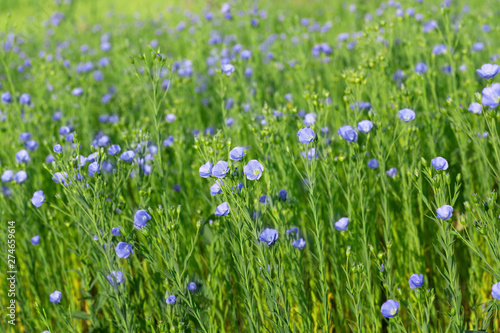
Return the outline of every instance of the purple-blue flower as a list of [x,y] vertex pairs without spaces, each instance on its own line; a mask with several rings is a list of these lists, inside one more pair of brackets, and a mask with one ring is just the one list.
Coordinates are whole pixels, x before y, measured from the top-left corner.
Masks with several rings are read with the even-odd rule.
[[274,229],[266,228],[259,236],[259,240],[263,242],[266,242],[268,246],[273,244],[278,238],[278,232]]
[[146,225],[147,221],[148,221],[152,218],[151,217],[147,212],[146,210],[142,210],[142,209],[137,211],[134,217],[134,227],[137,229],[144,229]]
[[386,171],[386,174],[392,178],[394,178],[396,176],[397,172],[397,168],[394,167]]
[[369,167],[373,169],[377,169],[379,167],[379,163],[376,159],[372,159],[367,163],[368,167]]
[[135,156],[135,153],[132,149],[121,154],[120,159],[126,162],[131,163],[133,160]]
[[472,112],[474,114],[481,114],[482,112],[482,108],[481,104],[477,103],[478,102],[474,102],[470,104],[468,108],[468,111]]
[[6,92],[1,95],[1,99],[4,104],[8,104],[12,102],[12,94],[11,96],[10,92]]
[[315,138],[315,134],[313,130],[310,128],[302,128],[304,129],[300,129],[297,133],[298,138],[299,136],[299,141],[304,144],[308,144],[312,142]]
[[423,274],[417,275],[419,274],[412,274],[409,280],[409,285],[411,289],[422,287],[424,281],[423,280]]
[[30,95],[25,93],[26,94],[22,94],[19,99],[19,102],[24,105],[30,105],[31,103],[31,99]]
[[413,110],[405,108],[406,109],[403,109],[398,112],[398,117],[404,121],[407,122],[412,120],[415,119],[415,113]]
[[439,208],[438,208],[436,212],[437,214],[437,218],[440,219],[445,220],[449,220],[452,216],[453,212],[453,208],[449,205],[444,205]]
[[197,287],[196,283],[195,282],[191,282],[187,285],[187,289],[192,292],[196,291]]
[[235,69],[233,65],[229,64],[225,64],[221,66],[221,69],[224,74],[229,77],[234,71]]
[[494,83],[489,87],[485,87],[482,91],[482,97],[481,104],[490,107],[491,109],[495,108],[499,105],[500,101],[500,83]]
[[212,174],[212,163],[209,161],[206,162],[206,163],[199,167],[199,175],[204,178],[207,178],[211,176]]
[[298,239],[293,241],[292,246],[298,249],[299,249],[299,250],[304,248],[306,244],[305,240],[301,238]]
[[57,144],[53,146],[53,151],[56,153],[62,153],[62,146],[59,144]]
[[442,157],[438,156],[438,157],[432,159],[431,162],[431,163],[436,170],[437,171],[443,170],[447,170],[448,168],[448,164],[447,160]]
[[49,297],[49,301],[52,303],[60,303],[62,297],[62,293],[61,292],[56,290],[52,293],[51,293]]
[[240,160],[246,155],[244,147],[236,147],[231,150],[229,155],[231,160],[239,161]]
[[133,249],[132,245],[125,242],[119,242],[115,248],[117,256],[120,258],[127,258],[133,253]]
[[14,175],[12,170],[5,170],[1,177],[2,182],[9,182],[13,180],[13,175]]
[[491,293],[492,297],[498,300],[500,300],[500,282],[498,282],[492,286],[491,289]]
[[363,133],[368,133],[373,127],[373,123],[369,120],[363,120],[359,122],[357,126],[358,130],[359,131]]
[[13,177],[16,182],[19,183],[19,184],[24,182],[27,178],[27,173],[23,170],[19,171]]
[[45,199],[44,192],[41,190],[35,192],[31,200],[33,205],[38,208],[45,202]]
[[113,227],[111,230],[112,235],[115,236],[121,236],[121,227]]
[[382,315],[386,318],[391,318],[395,316],[399,311],[399,302],[396,301],[392,299],[390,299],[383,303],[381,307],[381,311]]
[[447,50],[447,48],[445,44],[439,44],[433,48],[432,53],[435,55],[439,55],[445,53]]
[[108,154],[113,156],[114,155],[118,154],[121,150],[121,147],[120,146],[115,144],[116,145],[111,145],[108,149]]
[[119,271],[112,271],[110,275],[107,276],[107,279],[111,285],[119,284],[125,281],[124,275],[123,272]]
[[220,178],[224,178],[229,171],[229,167],[227,162],[221,160],[216,163],[212,170],[212,175],[215,177]]
[[428,68],[425,62],[420,62],[415,65],[415,72],[419,74],[423,74],[423,73],[427,72]]
[[489,80],[493,79],[499,72],[500,68],[500,66],[496,64],[483,64],[480,69],[477,69],[476,71],[480,77],[485,78],[483,79]]
[[341,136],[342,138],[348,142],[356,142],[358,134],[357,133],[352,127],[348,125],[341,126],[338,130],[337,134]]
[[72,94],[75,96],[79,96],[82,95],[83,91],[83,89],[81,88],[75,88],[72,90]]
[[287,197],[287,191],[284,189],[283,189],[279,191],[278,195],[282,200],[286,201]]
[[30,157],[28,151],[23,149],[24,150],[21,150],[15,154],[16,161],[19,163],[27,163],[30,161]]
[[342,231],[343,231],[347,230],[349,223],[349,218],[345,217],[341,217],[337,222],[335,222],[334,226],[337,230]]
[[218,206],[217,207],[215,213],[216,216],[226,216],[229,214],[230,210],[227,202],[224,202]]
[[36,246],[39,245],[40,241],[40,236],[38,235],[36,235],[32,237],[30,241],[32,245]]
[[167,304],[171,305],[175,304],[177,299],[175,295],[171,295],[167,297],[166,302]]
[[252,180],[256,180],[260,179],[261,176],[264,170],[264,169],[263,165],[258,161],[256,160],[252,160],[247,163],[244,168],[244,172],[247,177],[247,179]]
[[221,194],[222,192],[221,186],[223,183],[221,179],[217,179],[215,183],[210,187],[210,192],[211,196],[214,196],[218,194]]

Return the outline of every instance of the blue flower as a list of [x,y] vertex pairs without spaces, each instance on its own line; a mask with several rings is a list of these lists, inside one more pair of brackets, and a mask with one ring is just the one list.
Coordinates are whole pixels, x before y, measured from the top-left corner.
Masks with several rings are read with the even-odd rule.
[[81,88],[74,88],[71,93],[73,94],[71,95],[78,96],[82,95],[83,91],[83,89]]
[[39,245],[40,241],[40,236],[38,235],[36,235],[32,237],[30,241],[32,245],[36,246]]
[[133,160],[135,156],[135,153],[132,149],[121,154],[120,159],[126,162],[131,163]]
[[95,173],[99,173],[100,172],[100,168],[98,163],[96,162],[92,162],[94,163],[89,164],[88,168],[89,176],[93,177]]
[[283,189],[279,191],[278,196],[284,201],[286,201],[287,197],[287,191],[284,189]]
[[107,279],[111,285],[115,285],[115,281],[117,285],[118,284],[119,284],[125,281],[125,280],[123,272],[119,271],[112,271],[110,275],[107,276]]
[[8,104],[12,102],[12,95],[8,92],[6,92],[1,95],[1,99],[4,104]]
[[230,212],[230,210],[227,202],[224,202],[218,206],[217,207],[215,213],[216,216],[227,216]]
[[498,300],[500,300],[500,282],[498,282],[492,286],[491,289],[491,293],[492,297]]
[[397,172],[397,168],[394,167],[386,171],[386,174],[391,177],[394,178],[396,176]]
[[171,295],[166,299],[166,303],[170,305],[171,305],[175,304],[177,299],[175,295]]
[[292,233],[297,234],[299,230],[298,227],[293,227],[291,228],[287,230],[286,229],[286,233],[287,235]]
[[246,154],[244,150],[246,149],[243,147],[236,147],[231,150],[229,155],[231,160],[240,161]]
[[196,283],[192,282],[191,282],[187,285],[187,289],[192,292],[196,291],[197,287]]
[[341,136],[342,138],[348,142],[356,142],[358,134],[357,133],[351,126],[347,125],[346,125],[339,128],[337,134]]
[[474,114],[481,114],[482,112],[482,108],[481,104],[477,103],[478,102],[474,102],[470,104],[468,108],[468,111],[472,112]]
[[485,78],[483,79],[489,80],[493,79],[499,72],[500,68],[500,66],[496,64],[483,64],[480,69],[477,69],[476,71],[480,77]]
[[5,170],[1,177],[2,182],[9,182],[13,180],[13,171],[11,170]]
[[342,231],[343,231],[347,230],[349,223],[349,218],[345,217],[341,217],[337,222],[335,222],[334,226],[337,230]]
[[292,246],[300,250],[304,248],[306,244],[305,240],[301,238],[298,239],[293,241]]
[[25,142],[31,139],[32,134],[28,132],[24,132],[19,135],[19,139]]
[[60,144],[56,144],[55,146],[54,144],[53,151],[56,153],[62,153],[62,146]]
[[428,68],[425,62],[420,62],[415,65],[415,72],[419,74],[423,74],[423,73],[427,72]]
[[121,236],[121,227],[113,227],[111,230],[112,235],[115,236]]
[[27,163],[30,161],[30,157],[28,151],[24,150],[21,150],[15,154],[16,161],[19,163]]
[[61,292],[56,290],[49,296],[49,301],[52,303],[60,303],[62,297],[62,293]]
[[431,163],[436,170],[437,171],[443,170],[447,170],[448,168],[448,164],[447,160],[442,157],[438,156],[438,157],[432,159],[431,162]]
[[66,179],[68,176],[66,172],[62,173],[60,172],[56,172],[52,178],[52,179],[56,184],[60,183],[64,183],[64,185],[67,185]]
[[166,147],[171,147],[174,143],[174,138],[171,134],[168,138],[163,141],[163,145]]
[[173,123],[171,122],[175,121],[176,117],[174,114],[167,114],[165,118],[168,123]]
[[20,96],[19,101],[20,103],[26,105],[30,105],[31,103],[31,99],[30,95],[25,93]]
[[215,177],[220,178],[224,178],[229,171],[229,167],[227,162],[225,161],[218,161],[215,165],[212,170],[212,175]]
[[266,196],[265,194],[259,197],[259,202],[262,204],[267,204],[269,202],[269,198],[267,194]]
[[307,153],[305,152],[301,152],[301,154],[305,159],[306,157],[310,160],[314,159],[319,157],[319,152],[316,152],[316,150],[313,146]]
[[199,167],[199,174],[201,177],[206,178],[210,177],[212,174],[212,163],[208,161],[203,165]]
[[127,258],[133,253],[133,249],[132,245],[125,242],[119,242],[115,248],[117,256],[120,258]]
[[215,195],[223,193],[222,192],[221,185],[223,184],[222,180],[218,179],[210,188],[210,192],[211,196],[215,196]]
[[266,242],[268,246],[273,244],[278,238],[278,232],[274,229],[266,228],[259,236],[259,240],[263,242]]
[[233,65],[229,64],[225,64],[221,66],[221,69],[224,74],[229,77],[234,71],[235,69]]
[[19,171],[14,175],[14,179],[18,184],[23,183],[27,178],[27,173],[23,170]]
[[419,274],[412,274],[409,280],[409,285],[411,289],[422,287],[424,281],[423,280],[423,274],[417,275]]
[[147,212],[146,210],[142,210],[142,209],[137,211],[134,217],[134,227],[137,229],[144,229],[146,225],[146,222],[150,220],[152,218],[151,217]]
[[108,149],[108,154],[113,156],[114,155],[118,154],[121,150],[121,147],[120,146],[115,144],[116,145],[111,145]]
[[35,192],[31,200],[33,205],[38,208],[45,202],[45,199],[44,192],[41,190]]
[[439,44],[433,48],[432,53],[435,55],[439,55],[445,53],[447,50],[447,48],[445,44]]
[[373,127],[373,123],[369,120],[363,120],[359,122],[357,126],[358,130],[363,133],[368,133]]
[[452,216],[453,212],[453,208],[449,205],[444,205],[437,209],[437,218],[440,219],[445,220],[449,220]]
[[485,87],[482,91],[482,97],[481,104],[488,106],[492,109],[497,107],[499,105],[500,101],[500,83],[494,83],[489,87]]
[[259,180],[264,170],[264,168],[262,164],[256,160],[252,160],[247,163],[244,168],[244,172],[247,177],[247,179],[252,180]]
[[399,302],[396,301],[392,299],[390,299],[383,303],[381,307],[381,311],[382,315],[386,318],[391,318],[395,316],[399,311]]
[[398,112],[398,117],[404,121],[407,122],[412,120],[415,119],[415,113],[413,110],[405,108],[406,109],[403,109]]
[[377,169],[379,166],[379,162],[375,159],[370,159],[372,160],[368,161],[367,165],[371,168],[373,169]]
[[310,128],[302,128],[304,129],[300,129],[297,133],[298,138],[299,136],[299,141],[304,144],[308,144],[312,142],[315,138],[315,134],[313,130]]
[[[315,123],[316,119],[316,114],[314,113],[307,113],[304,118],[304,123],[306,126],[310,126]],[[303,143],[305,142],[300,141],[300,137],[299,136],[299,141]],[[314,135],[314,132],[313,133]]]

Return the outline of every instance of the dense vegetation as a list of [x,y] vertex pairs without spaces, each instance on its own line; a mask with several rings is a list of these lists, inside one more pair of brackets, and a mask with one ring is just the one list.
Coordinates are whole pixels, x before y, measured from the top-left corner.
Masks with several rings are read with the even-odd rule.
[[[500,83],[495,83],[500,49],[497,2],[433,1],[278,1],[214,3],[166,2],[61,1],[48,4],[7,1],[1,10],[0,55],[0,168],[1,182],[0,205],[2,264],[1,294],[2,332],[433,332],[496,331],[500,329],[500,208],[497,195],[500,172],[499,123]],[[15,298],[9,293],[8,271],[16,271]],[[14,298],[15,312],[8,308]]]

